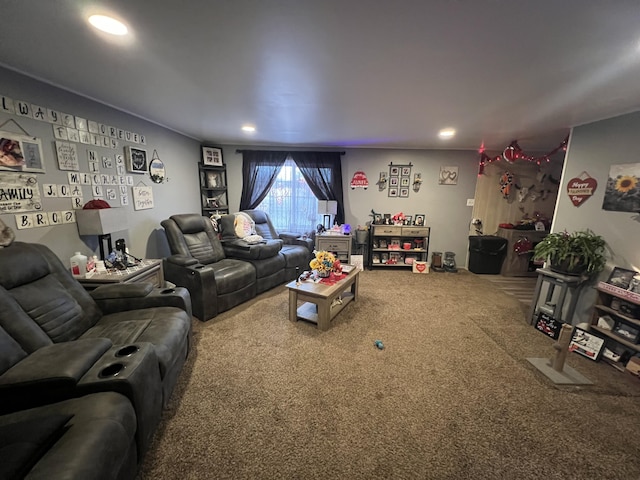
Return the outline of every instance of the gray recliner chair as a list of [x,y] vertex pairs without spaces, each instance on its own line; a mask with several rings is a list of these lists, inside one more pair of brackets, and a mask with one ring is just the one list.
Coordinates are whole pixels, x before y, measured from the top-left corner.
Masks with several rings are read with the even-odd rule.
[[229,309],[256,296],[256,270],[252,263],[227,257],[210,220],[198,214],[177,214],[161,222],[166,234],[172,255],[164,259],[164,273],[167,280],[177,285],[186,287],[191,295],[194,316],[203,321],[208,320]]
[[49,248],[43,245],[15,242],[0,251],[0,414],[52,403],[73,397],[104,391],[117,391],[127,396],[134,406],[138,422],[137,435],[139,456],[143,454],[150,444],[153,432],[174,388],[190,349],[191,335],[191,309],[188,291],[182,288],[163,290],[146,283],[101,286],[89,294]]

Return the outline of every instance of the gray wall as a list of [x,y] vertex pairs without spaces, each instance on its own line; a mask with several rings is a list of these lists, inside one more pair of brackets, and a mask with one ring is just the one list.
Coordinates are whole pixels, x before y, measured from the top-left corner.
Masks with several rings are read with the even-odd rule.
[[[429,251],[454,251],[458,265],[465,267],[468,250],[468,234],[472,208],[466,205],[466,200],[474,198],[478,164],[478,154],[473,151],[371,149],[339,149],[346,152],[342,157],[342,165],[346,222],[354,228],[371,220],[371,211],[394,214],[400,212],[410,215],[426,214],[426,226],[431,227]],[[423,182],[419,192],[411,190],[408,198],[392,198],[388,196],[388,187],[380,192],[376,184],[380,172],[389,172],[389,163],[398,164],[412,164],[411,181],[414,173],[421,173]],[[223,151],[229,182],[229,203],[231,212],[238,211],[242,184],[234,179],[241,179],[242,155],[235,150],[245,148],[258,149],[262,147],[224,146]],[[440,166],[459,166],[458,185],[438,185]],[[349,186],[353,176],[356,171],[364,171],[370,184],[368,189],[357,188],[352,190]]]
[[[640,127],[640,112],[622,116],[574,128],[570,137],[552,231],[556,232],[566,230],[570,232],[587,228],[604,237],[613,254],[599,280],[606,280],[613,266],[640,270],[640,250],[637,243],[640,232],[640,215],[636,213],[604,211],[602,207],[607,179],[611,165],[634,163],[640,163],[640,143],[637,138]],[[580,176],[585,171],[598,182],[595,194],[579,207],[574,206],[566,192],[568,180]],[[595,298],[595,292],[591,287],[583,290],[573,324],[589,321],[591,306]]]
[[[168,181],[162,184],[153,184],[148,174],[133,174],[135,185],[141,182],[152,187],[155,207],[151,209],[134,211],[131,193],[129,206],[121,207],[123,218],[128,222],[129,228],[114,235],[114,239],[124,238],[131,253],[139,257],[156,258],[168,255],[166,241],[160,227],[160,221],[175,213],[199,211],[200,199],[197,186],[198,176],[197,163],[200,157],[200,143],[177,133],[87,99],[7,70],[0,68],[0,95],[24,101],[96,121],[145,135],[147,144],[139,147],[146,149],[149,160],[155,149],[165,165]],[[14,214],[1,214],[0,218],[15,231],[17,240],[47,244],[66,264],[75,251],[81,251],[86,254],[98,252],[97,237],[79,237],[76,224],[72,224],[17,230]],[[49,123],[0,112],[0,124],[10,119],[14,120],[31,135],[41,139],[46,173],[36,173],[41,192],[44,183],[68,184],[67,172],[59,170],[54,149],[53,127]],[[88,172],[87,149],[95,150],[98,155],[113,158],[115,153],[123,153],[125,142],[116,149],[96,147],[77,143],[80,171]],[[67,198],[43,198],[43,211],[56,211],[70,209],[71,201]],[[20,133],[19,129],[10,122],[0,129],[4,131]],[[92,199],[90,187],[83,187],[85,202]],[[112,206],[120,205],[118,200]]]

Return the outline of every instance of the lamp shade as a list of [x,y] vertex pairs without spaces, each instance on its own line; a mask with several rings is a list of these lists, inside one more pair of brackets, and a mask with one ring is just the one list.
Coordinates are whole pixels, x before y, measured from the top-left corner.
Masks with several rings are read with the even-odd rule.
[[333,215],[337,214],[337,201],[333,200],[318,200],[318,214],[329,215]]
[[76,211],[76,219],[79,235],[103,235],[118,231],[124,230],[128,228],[126,218],[126,216],[121,213],[118,208],[107,208],[103,209],[85,209]]

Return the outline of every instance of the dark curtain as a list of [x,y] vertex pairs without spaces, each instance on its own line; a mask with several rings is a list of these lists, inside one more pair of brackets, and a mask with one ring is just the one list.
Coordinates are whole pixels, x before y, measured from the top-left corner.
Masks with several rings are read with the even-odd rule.
[[338,152],[301,152],[293,151],[289,153],[303,175],[307,183],[314,194],[319,200],[333,200],[337,201],[337,213],[335,218],[338,224],[343,224],[345,219],[343,200],[343,191],[341,167],[341,154]]
[[297,165],[314,195],[320,200],[337,200],[337,209],[336,220],[339,224],[343,224],[345,220],[343,197],[341,165],[341,156],[339,152],[287,151],[273,151],[243,150],[243,185],[240,206],[240,210],[252,209],[258,206],[267,195],[286,159],[289,155]]
[[267,195],[282,167],[289,153],[280,151],[251,151],[247,150],[242,152],[243,156],[243,183],[240,204],[240,210],[247,210],[256,208]]

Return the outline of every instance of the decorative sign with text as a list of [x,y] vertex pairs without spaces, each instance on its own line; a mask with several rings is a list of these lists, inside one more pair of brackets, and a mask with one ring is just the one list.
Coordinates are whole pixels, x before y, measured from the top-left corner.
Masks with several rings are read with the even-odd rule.
[[593,195],[597,187],[597,180],[589,176],[587,172],[582,172],[581,176],[570,179],[567,185],[567,192],[572,203],[577,207],[581,205]]
[[6,213],[36,211],[42,210],[42,206],[39,187],[36,176],[32,174],[28,174],[0,173],[0,213]]
[[154,203],[152,187],[146,186],[136,186],[132,188],[133,194],[133,205],[135,210],[153,209]]

